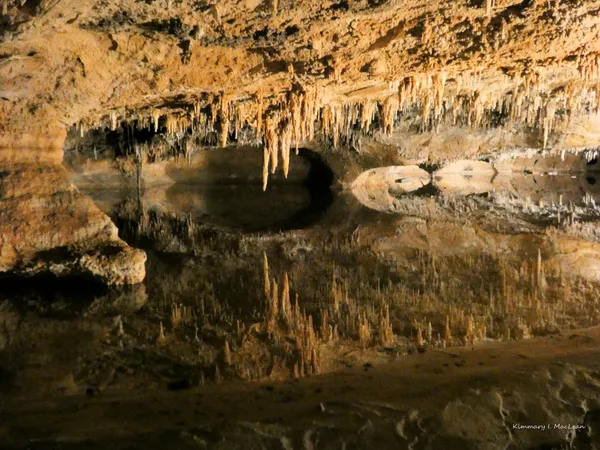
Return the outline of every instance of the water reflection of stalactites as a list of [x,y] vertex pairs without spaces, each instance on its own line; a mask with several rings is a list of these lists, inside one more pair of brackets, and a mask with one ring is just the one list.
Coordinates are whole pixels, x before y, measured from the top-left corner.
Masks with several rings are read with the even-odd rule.
[[[489,339],[515,339],[598,323],[595,262],[600,260],[595,245],[549,233],[536,233],[536,227],[506,215],[480,216],[473,207],[481,198],[439,200],[421,197],[402,204],[413,217],[373,214],[358,217],[350,211],[341,211],[348,223],[338,223],[333,230],[318,226],[298,232],[267,235],[246,235],[205,225],[188,214],[166,213],[133,200],[122,202],[116,214],[120,235],[128,242],[148,249],[147,304],[135,315],[122,314],[121,322],[101,326],[104,320],[88,318],[98,332],[90,333],[72,353],[80,356],[80,365],[52,360],[56,370],[46,380],[72,371],[71,384],[79,388],[88,384],[106,386],[134,383],[152,387],[180,377],[187,383],[217,382],[227,379],[286,378],[331,371],[343,364],[354,364],[362,351],[385,349],[385,353],[395,355],[429,347],[462,345]],[[45,339],[59,348],[67,333],[51,326]],[[76,320],[70,339],[84,332]],[[508,230],[501,232],[494,226],[500,222]],[[11,355],[18,355],[21,347],[13,347]]]
[[[456,344],[466,339],[520,337],[544,333],[562,328],[590,325],[596,322],[594,294],[597,290],[596,268],[600,252],[595,244],[543,234],[523,233],[519,235],[488,232],[471,224],[470,228],[443,220],[436,222],[413,219],[405,219],[377,226],[365,224],[349,239],[345,236],[334,242],[311,242],[312,250],[307,259],[289,268],[289,275],[300,294],[300,301],[315,318],[315,324],[321,324],[325,315],[326,330],[331,327],[341,339],[361,339],[369,344],[380,343],[367,330],[379,330],[386,319],[382,312],[388,311],[395,334],[403,339],[416,339],[419,328],[423,340],[433,345]],[[189,282],[196,277],[188,289],[206,293],[206,287],[200,280],[204,277],[211,279],[211,299],[220,298],[219,289],[214,287],[235,284],[234,277],[221,270],[207,272],[191,263],[176,270]],[[235,266],[230,266],[231,260],[238,258],[232,246],[230,256],[221,257],[217,263],[243,274],[254,271],[255,262],[238,260]],[[239,276],[239,282],[248,287],[247,298],[260,298],[256,288],[259,276]],[[169,305],[186,294],[164,292],[165,305]],[[231,291],[229,312],[233,321],[237,295]],[[339,263],[334,269],[326,261],[352,258],[353,264]],[[248,252],[256,244],[247,239],[244,246]],[[375,260],[365,255],[365,251],[379,255]],[[332,280],[315,285],[307,280]],[[229,302],[219,300],[220,310]],[[373,267],[379,267],[375,273],[368,270]],[[275,253],[276,261],[283,259]]]
[[[354,224],[331,233],[322,229],[268,236],[245,236],[197,225],[189,216],[162,215],[150,210],[142,223],[130,218],[131,232],[120,229],[161,252],[149,251],[146,285],[148,301],[137,314],[121,314],[120,322],[111,321],[112,313],[86,316],[85,321],[99,331],[85,335],[83,322],[75,319],[71,335],[56,327],[41,327],[49,332],[42,338],[61,349],[61,343],[81,335],[71,354],[79,355],[79,365],[52,358],[53,370],[42,377],[49,382],[71,372],[72,387],[129,385],[160,386],[174,380],[186,385],[236,379],[286,378],[332,371],[346,364],[356,364],[364,352],[385,349],[385,354],[398,355],[428,347],[456,346],[491,339],[517,339],[598,323],[597,284],[584,278],[581,269],[595,259],[595,246],[581,247],[581,242],[545,234],[492,232],[465,220],[402,218],[386,215],[384,220]],[[12,358],[22,349],[8,344]]]
[[[436,172],[433,177],[433,188],[427,191],[421,190],[412,192],[399,190],[394,179],[386,175],[387,170],[410,170],[412,166],[374,169],[363,173],[353,182],[351,190],[353,195],[363,206],[376,211],[399,214],[411,214],[423,217],[431,213],[439,213],[457,216],[467,214],[489,215],[500,208],[508,214],[535,225],[557,225],[563,228],[572,226],[578,222],[594,220],[599,214],[600,191],[596,184],[589,181],[596,175],[532,175],[496,173],[489,163],[466,161],[453,165],[449,169]],[[422,206],[426,208],[419,211],[414,205],[422,203],[423,197],[433,197],[435,201]],[[484,165],[477,171],[466,170],[476,163]],[[499,225],[504,220],[498,220]]]
[[293,284],[286,272],[280,277],[271,275],[267,256],[263,253],[261,307],[252,320],[235,314],[233,306],[226,301],[215,301],[214,297],[202,296],[195,305],[171,304],[161,304],[167,321],[156,329],[158,343],[162,346],[171,346],[180,349],[186,335],[193,335],[193,341],[198,349],[198,361],[203,367],[198,381],[202,383],[208,378],[216,382],[226,379],[237,378],[248,380],[259,380],[265,377],[274,378],[297,378],[331,370],[341,345],[352,345],[355,339],[361,348],[369,347],[373,344],[395,345],[387,309],[381,310],[377,327],[370,326],[365,311],[355,317],[352,312],[337,303],[337,307],[331,310],[331,319],[327,307],[310,311],[301,305],[298,291],[292,291]]
[[494,180],[493,189],[500,191],[504,191],[513,194],[519,198],[528,199],[537,204],[560,204],[567,205],[571,203],[578,205],[585,203],[585,198],[600,199],[600,190],[594,183],[590,183],[585,175],[564,175],[542,176],[531,175],[508,177],[504,176],[499,176]]
[[[478,252],[452,256],[416,249],[411,257],[391,258],[387,261],[389,272],[377,280],[361,266],[334,267],[330,281],[317,286],[309,282],[322,267],[291,266],[290,271],[273,270],[268,257],[263,256],[262,273],[256,273],[256,261],[251,262],[255,277],[239,282],[248,285],[247,299],[263,299],[252,314],[240,314],[234,295],[229,297],[215,287],[219,282],[214,272],[203,275],[213,279],[212,292],[200,289],[202,274],[186,266],[182,275],[188,285],[177,289],[200,292],[193,304],[176,303],[185,295],[171,293],[168,287],[163,293],[164,301],[153,306],[166,318],[164,326],[154,328],[160,343],[178,352],[193,335],[205,376],[217,381],[230,378],[253,380],[268,376],[276,378],[305,375],[331,370],[348,349],[386,347],[393,354],[409,351],[416,346],[440,347],[462,345],[489,339],[522,339],[566,329],[592,325],[600,320],[597,305],[598,285],[566,274],[555,267],[551,259],[536,250],[530,258],[510,258],[502,255]],[[371,239],[370,233],[381,235],[380,230],[368,229],[361,232],[352,246],[361,247],[360,241]],[[232,274],[221,274],[226,280]],[[320,279],[330,277],[321,273]],[[256,289],[259,282],[263,291]]]

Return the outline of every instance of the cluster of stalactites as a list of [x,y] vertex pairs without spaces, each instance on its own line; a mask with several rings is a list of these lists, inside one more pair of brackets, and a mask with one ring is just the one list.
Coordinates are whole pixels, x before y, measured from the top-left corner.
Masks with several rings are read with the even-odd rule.
[[165,127],[168,134],[173,135],[189,132],[207,135],[213,132],[219,145],[225,148],[232,136],[237,142],[242,129],[249,130],[255,144],[264,145],[263,174],[263,189],[267,188],[269,174],[275,173],[281,157],[284,176],[288,176],[291,148],[295,147],[297,154],[300,142],[313,140],[317,133],[331,140],[336,149],[343,138],[348,139],[356,129],[369,134],[375,127],[385,134],[391,135],[402,117],[419,117],[421,131],[437,130],[440,125],[456,125],[478,128],[491,126],[499,115],[503,124],[517,123],[540,129],[543,134],[543,148],[547,146],[550,134],[557,124],[557,116],[568,119],[595,106],[595,111],[600,112],[600,56],[594,52],[579,58],[577,66],[581,78],[551,91],[544,86],[538,71],[533,70],[515,79],[517,86],[508,93],[487,91],[481,87],[481,72],[465,72],[457,74],[436,73],[411,76],[391,84],[393,94],[386,97],[348,101],[326,102],[317,87],[295,88],[286,94],[266,97],[259,91],[250,99],[235,99],[224,93],[204,97],[185,111],[167,113],[155,108],[129,117],[115,111],[97,121],[85,120],[79,123],[82,135],[88,129],[107,126],[114,130],[122,120],[136,120],[136,126],[159,131],[159,123]]
[[398,84],[397,93],[382,100],[363,100],[359,102],[322,104],[317,90],[289,94],[287,102],[283,104],[263,122],[264,150],[263,185],[266,190],[269,171],[273,174],[277,167],[278,154],[282,155],[284,172],[286,176],[289,168],[289,150],[292,142],[298,143],[306,139],[312,140],[316,128],[323,136],[331,139],[334,147],[338,146],[341,137],[348,137],[355,128],[369,133],[378,119],[379,130],[391,136],[402,113],[421,107],[421,130],[437,129],[440,124],[464,125],[474,128],[489,127],[498,113],[504,117],[504,123],[522,124],[542,130],[543,148],[547,147],[550,134],[556,125],[558,112],[567,120],[595,104],[596,110],[600,112],[600,84],[597,80],[598,72],[598,59],[594,59],[594,70],[587,65],[585,82],[594,79],[596,83],[591,89],[583,82],[573,82],[551,92],[545,90],[538,72],[532,72],[524,76],[519,85],[510,93],[491,93],[474,89],[480,80],[480,74],[465,73],[453,77],[454,83],[451,92],[447,87],[448,76],[444,73],[430,75],[407,77]]
[[581,76],[582,80],[589,82],[595,82],[597,83],[600,79],[600,53],[596,52],[592,52],[587,54],[579,56],[577,60],[577,68]]
[[600,53],[596,52],[592,52],[584,56],[579,56],[577,63],[577,68],[580,74],[582,81],[589,84],[589,83],[593,84],[593,88],[596,100],[596,113],[600,115]]
[[298,92],[293,91],[288,94],[286,98],[280,98],[276,109],[267,113],[264,121],[262,116],[263,110],[263,96],[257,96],[257,105],[256,133],[262,135],[264,144],[263,173],[263,190],[267,189],[269,171],[274,174],[278,166],[279,155],[281,155],[284,176],[287,177],[289,169],[291,147],[295,147],[296,154],[298,154],[300,142],[314,139],[315,131],[315,118],[319,112],[320,97],[317,89]]

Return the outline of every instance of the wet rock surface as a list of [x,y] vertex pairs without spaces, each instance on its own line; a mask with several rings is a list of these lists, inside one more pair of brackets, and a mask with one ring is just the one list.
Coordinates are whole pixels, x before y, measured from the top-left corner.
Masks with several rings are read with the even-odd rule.
[[67,171],[61,165],[24,165],[4,165],[0,177],[0,200],[1,204],[0,221],[0,271],[7,274],[31,277],[38,275],[46,275],[83,277],[109,284],[132,284],[141,282],[145,274],[144,264],[146,259],[143,252],[129,247],[118,238],[118,231],[107,216],[98,209],[91,199],[81,194],[69,181]]

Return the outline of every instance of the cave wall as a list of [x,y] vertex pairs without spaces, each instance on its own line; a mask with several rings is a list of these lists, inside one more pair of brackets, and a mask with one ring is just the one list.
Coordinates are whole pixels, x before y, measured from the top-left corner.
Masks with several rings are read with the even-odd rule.
[[0,276],[7,273],[28,277],[41,275],[83,277],[93,281],[114,285],[140,283],[144,277],[146,256],[144,252],[128,247],[118,236],[118,230],[106,215],[100,211],[90,198],[80,193],[70,181],[66,170],[59,164],[21,164],[1,167],[0,176]]

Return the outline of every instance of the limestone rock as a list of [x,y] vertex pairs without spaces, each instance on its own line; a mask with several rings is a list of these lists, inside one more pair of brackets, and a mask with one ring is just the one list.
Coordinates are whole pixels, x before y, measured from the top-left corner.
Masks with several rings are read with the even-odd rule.
[[19,165],[5,167],[0,176],[0,273],[30,276],[41,274],[52,274],[58,276],[82,276],[112,285],[140,283],[144,278],[146,256],[144,252],[131,248],[118,237],[118,230],[106,215],[99,210],[90,198],[80,193],[69,182],[67,173],[61,165]]
[[351,190],[355,197],[364,205],[371,209],[391,212],[395,210],[394,205],[394,196],[399,195],[417,190],[430,183],[430,174],[417,166],[391,166],[389,167],[375,168],[362,173],[354,181],[351,186]]

